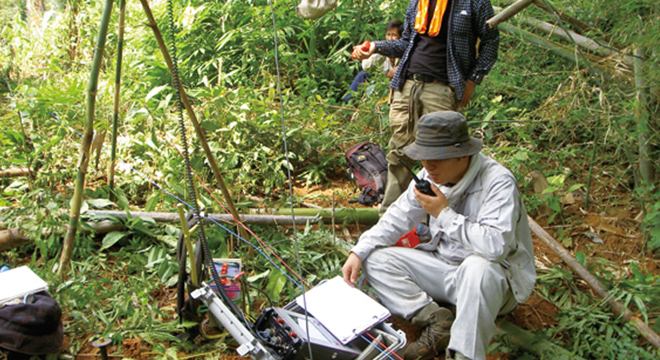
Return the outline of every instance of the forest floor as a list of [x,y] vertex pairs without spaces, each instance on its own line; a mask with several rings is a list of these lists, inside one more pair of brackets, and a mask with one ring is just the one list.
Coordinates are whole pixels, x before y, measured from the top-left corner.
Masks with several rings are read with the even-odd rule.
[[[563,239],[569,251],[574,255],[579,251],[584,253],[588,262],[592,259],[606,259],[612,266],[607,269],[623,279],[631,275],[626,272],[631,262],[636,262],[642,270],[649,274],[660,275],[660,260],[647,251],[641,232],[639,207],[628,191],[620,188],[620,184],[613,184],[611,179],[602,176],[595,181],[598,185],[593,188],[592,201],[588,211],[584,209],[584,194],[577,191],[570,201],[564,202],[561,214],[557,216],[552,224],[548,225],[549,215],[530,214],[548,233],[557,239]],[[344,177],[318,186],[296,186],[293,191],[307,202],[324,207],[335,207],[339,208],[352,206],[363,207],[362,205],[347,203],[353,194],[350,189],[357,189],[353,182]],[[533,331],[556,326],[557,321],[554,315],[559,309],[556,305],[547,301],[535,292],[526,303],[519,306],[515,312],[506,316],[506,320],[524,329]],[[565,267],[559,256],[534,236],[536,267],[539,272],[552,267]],[[150,351],[151,346],[142,339],[130,338],[122,342],[122,356],[138,360],[153,358],[155,354]],[[176,295],[175,289],[164,289],[155,294],[151,294],[159,303],[163,312],[175,319]],[[368,228],[364,225],[350,225],[342,232],[337,224],[337,235],[352,243]],[[84,344],[78,354],[77,359],[88,359],[90,355],[98,354],[98,349],[92,347],[90,342],[83,340]],[[407,333],[409,342],[419,335],[417,330],[413,327],[395,319],[394,325]],[[220,359],[227,360],[241,359],[232,350],[221,355]],[[578,280],[576,286],[586,293],[592,292],[584,281]],[[488,360],[508,359],[506,354],[488,355]],[[191,358],[190,354],[182,353],[178,355],[180,359]],[[66,348],[72,340],[67,338],[62,348]],[[344,196],[332,197],[340,192]],[[108,353],[113,354],[112,347]],[[444,359],[443,355],[436,359]]]

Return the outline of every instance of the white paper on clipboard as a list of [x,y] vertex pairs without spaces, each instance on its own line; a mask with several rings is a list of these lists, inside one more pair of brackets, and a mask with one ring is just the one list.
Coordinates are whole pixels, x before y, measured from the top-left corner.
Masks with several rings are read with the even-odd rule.
[[296,301],[299,306],[304,308],[344,345],[353,340],[361,334],[388,318],[391,314],[386,308],[358,289],[345,283],[342,277],[337,276],[311,289],[305,294],[306,306],[302,295],[297,297]]

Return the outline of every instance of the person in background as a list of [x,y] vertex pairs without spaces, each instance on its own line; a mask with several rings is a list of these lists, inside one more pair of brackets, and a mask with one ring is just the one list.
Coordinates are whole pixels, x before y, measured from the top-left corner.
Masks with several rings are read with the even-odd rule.
[[[374,55],[362,61],[362,70],[358,73],[350,86],[350,92],[342,98],[342,101],[349,102],[352,98],[352,93],[357,91],[360,84],[365,82],[371,75],[366,71],[375,66],[380,66],[382,63],[382,72],[386,75],[388,79],[392,79],[396,72],[399,58],[391,58],[378,54],[374,54]],[[396,40],[401,38],[401,28],[403,24],[399,19],[393,19],[386,25],[386,40]]]
[[[415,142],[402,150],[409,158],[421,161],[424,168],[417,176],[430,182],[434,196],[420,192],[413,181],[407,189],[387,210],[376,225],[362,234],[342,268],[343,279],[353,285],[361,268],[384,306],[394,314],[409,320],[422,329],[421,336],[402,350],[404,360],[429,360],[446,348],[446,359],[461,359],[484,360],[489,343],[496,331],[495,319],[498,315],[510,312],[529,298],[536,280],[533,245],[525,208],[513,174],[502,165],[480,153],[482,142],[469,136],[465,116],[452,110],[425,114],[418,121]],[[431,239],[413,248],[394,246],[401,236],[417,226],[423,220],[428,220]],[[455,317],[449,309],[439,306],[437,302],[456,305]]]
[[485,22],[495,14],[489,0],[411,0],[407,10],[401,39],[372,42],[368,52],[357,49],[356,55],[359,60],[367,59],[375,54],[402,59],[390,84],[393,91],[390,109],[390,127],[392,134],[389,144],[390,150],[387,156],[388,164],[388,179],[380,214],[384,213],[387,208],[408,186],[411,176],[399,162],[399,158],[409,166],[413,163],[401,150],[413,142],[415,125],[420,116],[436,111],[460,109],[468,104],[476,87],[496,62],[499,44],[499,33],[497,27],[492,28]]

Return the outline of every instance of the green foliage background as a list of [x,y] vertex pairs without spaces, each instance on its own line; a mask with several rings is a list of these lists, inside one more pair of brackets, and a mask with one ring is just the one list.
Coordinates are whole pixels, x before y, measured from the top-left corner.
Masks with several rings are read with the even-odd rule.
[[[373,141],[386,148],[388,137],[387,79],[379,74],[363,86],[350,105],[340,101],[360,66],[348,56],[353,44],[384,37],[386,22],[395,17],[403,20],[406,1],[343,0],[337,8],[316,21],[295,17],[293,0],[275,2],[282,96],[279,100],[270,4],[265,1],[175,1],[175,27],[182,79],[227,182],[243,210],[254,204],[248,200],[251,195],[266,197],[272,206],[286,205],[288,194],[287,166],[291,168],[296,186],[325,185],[345,176],[343,152],[358,141]],[[27,167],[39,169],[36,177],[0,179],[0,207],[12,207],[0,214],[4,226],[26,228],[35,243],[0,255],[0,261],[15,266],[28,262],[53,284],[53,292],[72,318],[66,334],[79,340],[99,328],[117,344],[128,338],[142,338],[163,358],[176,358],[159,341],[174,341],[174,347],[193,352],[190,344],[180,343],[168,334],[181,328],[172,321],[173,309],[158,303],[156,293],[176,280],[172,242],[179,234],[177,227],[157,225],[148,219],[104,219],[124,224],[126,230],[101,238],[79,233],[67,282],[54,277],[76,173],[80,139],[71,129],[82,131],[85,115],[85,96],[103,1],[48,1],[39,27],[25,16],[25,4],[0,0],[0,169]],[[475,134],[486,142],[485,151],[516,173],[531,215],[546,205],[551,211],[548,222],[558,227],[558,238],[568,246],[576,245],[576,220],[562,210],[561,195],[585,189],[588,173],[593,165],[592,212],[603,212],[624,202],[630,212],[646,211],[640,226],[647,257],[660,247],[660,202],[656,181],[643,184],[638,175],[638,141],[641,130],[649,133],[652,159],[658,158],[658,103],[660,10],[656,0],[553,0],[552,5],[589,26],[580,32],[630,54],[634,47],[642,47],[644,79],[649,101],[642,104],[636,99],[631,67],[614,58],[594,64],[612,70],[604,75],[595,75],[583,66],[556,57],[548,51],[502,31],[499,60],[464,111]],[[141,209],[147,211],[172,211],[177,201],[152,185],[141,174],[187,201],[177,128],[172,105],[171,77],[138,2],[128,2],[123,59],[118,157],[127,161],[119,165],[113,203],[105,179],[105,154],[98,169],[90,170],[85,196],[86,208]],[[540,335],[559,341],[576,354],[588,358],[652,358],[650,347],[639,341],[628,326],[604,316],[605,306],[573,285],[577,281],[559,267],[541,272],[537,294],[559,306],[559,326]],[[644,272],[634,261],[621,277],[609,270],[618,265],[595,259],[588,264],[613,293],[658,327],[658,277]],[[311,283],[338,274],[347,250],[326,227],[308,227],[299,235],[304,279]],[[97,94],[95,130],[109,130],[112,117],[118,14],[113,12]],[[287,302],[297,295],[298,289],[262,257],[243,254],[252,284],[265,290],[277,301]],[[290,229],[257,228],[257,232],[290,264],[295,260]],[[197,140],[190,140],[192,167],[206,184],[215,183]],[[533,192],[529,175],[538,170],[550,180],[553,193],[543,199]],[[210,238],[216,256],[227,256],[226,232],[212,227]],[[161,30],[166,36],[166,1],[149,2]],[[554,16],[531,6],[523,14],[554,22]],[[290,163],[285,160],[280,109],[284,112]],[[335,189],[338,200],[355,197],[355,189]],[[513,18],[508,22],[543,37],[550,37]],[[208,208],[216,208],[211,195],[202,191],[199,196]],[[639,129],[635,114],[640,108],[649,126]],[[527,357],[505,342],[495,344],[509,353]],[[76,354],[84,344],[73,341],[68,352]],[[493,0],[494,5],[505,7],[509,1]]]

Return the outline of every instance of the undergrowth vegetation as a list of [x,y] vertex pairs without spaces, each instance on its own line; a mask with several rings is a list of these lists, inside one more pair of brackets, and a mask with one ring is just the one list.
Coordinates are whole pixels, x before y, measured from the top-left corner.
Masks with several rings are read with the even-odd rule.
[[[106,222],[121,226],[116,230],[95,236],[85,224],[78,231],[70,269],[62,279],[56,276],[77,172],[89,74],[103,1],[48,1],[38,24],[24,9],[0,0],[0,169],[32,168],[31,176],[0,179],[0,226],[24,229],[31,243],[0,253],[0,263],[13,267],[28,264],[50,283],[50,292],[63,305],[67,342],[62,356],[89,352],[90,341],[109,336],[121,356],[138,358],[133,341],[142,342],[146,358],[219,358],[231,342],[227,335],[211,340],[182,341],[174,335],[196,324],[177,322],[174,285],[177,280],[176,242],[181,232],[178,224],[164,225],[146,217],[131,216],[129,211],[174,212],[179,199],[188,201],[170,74],[139,2],[128,2],[123,55],[116,187],[110,190],[106,175],[113,110],[118,11],[113,12],[96,96],[95,132],[107,134],[104,151],[92,152],[82,213],[86,222]],[[511,168],[522,188],[528,212],[549,227],[553,233],[601,281],[608,291],[658,332],[660,328],[660,280],[656,264],[660,240],[660,199],[657,176],[646,182],[640,173],[640,139],[648,139],[649,159],[658,159],[658,108],[660,11],[656,1],[556,0],[548,2],[583,25],[564,19],[562,25],[625,53],[587,55],[594,71],[583,61],[577,46],[533,28],[520,15],[507,22],[531,33],[566,45],[577,57],[573,62],[501,29],[500,58],[464,112],[475,135],[485,141],[484,152]],[[352,46],[365,40],[383,39],[387,20],[404,17],[406,1],[343,0],[336,9],[315,21],[295,17],[293,0],[281,0],[274,4],[278,43],[277,75],[270,5],[266,0],[248,1],[176,1],[174,7],[180,76],[216,159],[241,212],[257,205],[253,197],[265,198],[267,207],[282,207],[316,199],[298,193],[290,200],[288,170],[297,189],[321,188],[345,179],[344,151],[361,140],[388,147],[388,80],[380,73],[372,77],[347,104],[340,100],[360,66],[348,56]],[[611,315],[605,301],[594,296],[575,275],[556,262],[543,260],[535,295],[556,306],[555,325],[537,331],[537,338],[550,340],[586,359],[653,359],[657,353],[629,325]],[[350,245],[327,223],[311,223],[295,232],[289,227],[253,227],[253,231],[296,272],[299,259],[303,279],[310,284],[338,275]],[[242,307],[251,318],[270,303],[283,306],[300,294],[296,276],[282,267],[265,246],[240,243],[233,254],[227,244],[238,240],[224,229],[209,224],[208,237],[214,258],[241,257],[248,283],[264,292],[246,288]],[[222,196],[193,129],[188,127],[192,170],[211,191],[198,186],[200,201],[212,212],[224,212],[214,199]],[[604,257],[592,257],[608,232],[583,220],[589,216],[625,220],[635,231],[617,235],[636,244]],[[499,339],[490,348],[518,359],[535,357],[512,343]],[[167,35],[166,1],[149,2],[162,32]],[[641,48],[642,96],[638,96],[633,70],[633,48]],[[532,5],[522,14],[556,24],[556,17]],[[339,203],[357,195],[353,186],[334,190]],[[87,210],[117,210],[128,216],[85,214]],[[537,191],[536,173],[548,180],[545,190]],[[494,5],[505,7],[509,1],[493,0]]]

